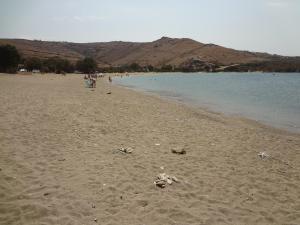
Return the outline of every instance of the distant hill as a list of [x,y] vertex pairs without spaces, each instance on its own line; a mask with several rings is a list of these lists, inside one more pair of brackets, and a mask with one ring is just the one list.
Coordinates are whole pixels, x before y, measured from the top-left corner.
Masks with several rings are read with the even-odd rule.
[[67,59],[73,62],[88,56],[94,58],[97,62],[99,67],[116,67],[136,63],[142,66],[151,65],[158,68],[166,65],[170,65],[174,67],[182,67],[196,70],[200,70],[205,67],[230,70],[234,67],[234,70],[246,70],[255,65],[259,69],[258,65],[272,65],[272,62],[283,62],[284,66],[292,62],[295,70],[300,69],[300,57],[287,57],[262,53],[244,51],[240,51],[212,44],[204,44],[188,38],[174,38],[162,37],[161,39],[151,42],[138,43],[134,42],[123,42],[119,41],[109,42],[85,43],[55,42],[33,40],[15,39],[0,39],[0,44],[10,44],[15,46],[21,53],[24,58],[35,56],[42,58],[47,58],[57,56]]

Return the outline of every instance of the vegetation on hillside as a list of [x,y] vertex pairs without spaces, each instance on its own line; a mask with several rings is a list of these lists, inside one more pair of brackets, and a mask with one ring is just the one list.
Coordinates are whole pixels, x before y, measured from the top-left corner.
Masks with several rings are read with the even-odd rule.
[[93,58],[87,57],[82,60],[77,61],[76,65],[76,69],[81,72],[86,73],[94,73],[97,69],[97,65],[96,61]]
[[12,73],[16,72],[21,58],[19,53],[15,47],[11,45],[0,45],[0,72],[3,72]]
[[244,64],[238,65],[224,70],[224,71],[231,72],[243,72],[252,71],[273,72],[300,72],[300,57],[292,57],[288,58],[283,58],[275,60],[262,62]]
[[40,59],[36,57],[32,57],[24,59],[24,68],[28,70],[26,71],[40,70],[41,72],[54,73],[69,73],[74,72],[74,65],[69,62],[68,60],[57,57],[53,57],[45,59]]
[[95,60],[91,58],[84,58],[83,60],[79,60],[76,65],[72,64],[69,60],[58,57],[52,57],[44,59],[45,58],[32,57],[22,58],[15,46],[9,45],[0,45],[0,72],[9,73],[14,73],[18,71],[18,69],[25,69],[28,71],[38,70],[42,72],[51,73],[71,73],[77,70],[83,73],[92,73],[98,70],[97,65]]

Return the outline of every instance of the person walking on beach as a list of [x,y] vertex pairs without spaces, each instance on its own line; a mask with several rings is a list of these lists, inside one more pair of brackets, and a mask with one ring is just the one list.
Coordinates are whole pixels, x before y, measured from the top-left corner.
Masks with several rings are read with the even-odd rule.
[[111,94],[111,87],[112,81],[111,76],[108,77],[109,85],[109,92],[107,92],[107,94]]
[[92,88],[96,88],[96,82],[97,80],[96,75],[92,74],[94,75],[91,75],[92,87]]

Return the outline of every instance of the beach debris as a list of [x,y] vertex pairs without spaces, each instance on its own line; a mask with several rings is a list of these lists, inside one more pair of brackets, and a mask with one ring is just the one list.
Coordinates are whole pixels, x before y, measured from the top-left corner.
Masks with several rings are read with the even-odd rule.
[[154,145],[159,146],[160,146],[160,143],[157,143]]
[[162,170],[164,170],[164,167],[162,166],[159,168]]
[[96,208],[97,207],[93,204],[92,203],[92,208]]
[[183,148],[172,148],[171,151],[172,153],[181,155],[186,154],[186,150]]
[[262,159],[266,159],[270,157],[266,152],[259,152],[258,156]]
[[165,188],[166,184],[166,182],[161,180],[157,180],[156,182],[155,180],[155,185],[161,188]]
[[246,197],[246,201],[253,201],[253,199],[254,201],[253,194],[249,194],[247,198]]
[[64,158],[60,158],[62,159],[58,159],[58,161],[65,161],[67,159]]
[[167,184],[171,185],[174,182],[179,182],[179,180],[174,176],[167,175],[166,173],[160,173],[157,177],[157,178],[154,182],[155,185],[161,188],[165,188]]
[[94,218],[94,221],[97,222],[97,218]]
[[112,94],[112,92],[108,92],[105,94]]
[[51,193],[47,192],[42,195],[47,196]]
[[122,153],[127,154],[131,154],[133,151],[134,150],[130,147],[126,148],[122,147],[117,150],[120,151]]

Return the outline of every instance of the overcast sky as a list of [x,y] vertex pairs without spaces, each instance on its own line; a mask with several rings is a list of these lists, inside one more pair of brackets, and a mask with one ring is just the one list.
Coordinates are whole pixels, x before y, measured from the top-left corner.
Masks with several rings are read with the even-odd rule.
[[0,38],[19,38],[76,42],[92,42],[113,41],[117,40],[142,42],[155,40],[163,36],[178,38],[184,37],[191,38],[204,43],[212,43],[241,50],[259,51],[287,55],[300,55],[300,0],[0,0]]

